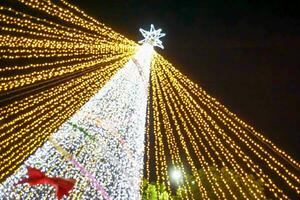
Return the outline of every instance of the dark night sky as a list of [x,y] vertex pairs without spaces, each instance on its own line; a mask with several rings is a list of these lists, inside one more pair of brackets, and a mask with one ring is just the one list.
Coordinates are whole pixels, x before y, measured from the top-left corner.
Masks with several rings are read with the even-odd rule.
[[300,161],[300,126],[299,121],[300,117],[299,110],[300,94],[299,90],[300,76],[300,14],[299,10],[300,5],[292,4],[288,1],[249,1],[241,0],[231,1],[209,0],[205,2],[187,0],[183,1],[157,0],[148,1],[130,0],[70,0],[70,2],[78,6],[88,14],[99,20],[129,38],[137,41],[142,38],[138,31],[139,27],[148,29],[151,23],[161,28],[168,35],[162,40],[166,50],[157,50],[183,72],[200,85],[210,94],[218,99],[241,118],[252,125],[279,146]]

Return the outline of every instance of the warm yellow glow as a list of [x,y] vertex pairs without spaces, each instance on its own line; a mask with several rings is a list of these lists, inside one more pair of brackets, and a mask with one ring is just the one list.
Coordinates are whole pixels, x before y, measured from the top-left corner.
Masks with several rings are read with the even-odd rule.
[[[23,161],[48,139],[51,134],[99,90],[136,52],[138,45],[63,0],[59,4],[46,0],[17,0],[26,9],[34,9],[44,16],[31,15],[25,10],[4,7],[0,7],[0,52],[1,56],[0,81],[0,144],[1,148],[0,161],[0,182],[15,171]],[[154,174],[157,184],[165,183],[168,192],[172,191],[171,187],[172,177],[176,180],[182,180],[183,192],[191,199],[196,199],[192,192],[192,186],[198,186],[202,199],[209,199],[209,193],[213,192],[217,199],[238,199],[238,195],[245,199],[265,199],[265,194],[246,176],[251,174],[262,182],[268,193],[272,193],[275,199],[289,199],[287,189],[300,195],[300,164],[285,152],[230,111],[214,98],[209,95],[197,84],[193,82],[159,54],[155,53],[151,66],[151,73],[149,89],[146,127],[145,162],[145,176],[149,181]],[[175,174],[170,173],[170,166],[176,166]],[[187,181],[190,174],[196,179],[191,182]],[[216,177],[212,168],[219,172],[220,176]],[[80,199],[80,196],[72,195],[73,199]],[[204,174],[199,174],[199,169],[203,170]],[[206,184],[212,185],[208,190]],[[227,173],[221,173],[223,169]]]
[[[18,0],[27,9],[41,10],[42,16],[31,15],[27,12],[7,7],[0,7],[1,32],[5,34],[0,36],[0,51],[1,57],[0,82],[1,105],[0,112],[0,144],[1,148],[0,161],[0,181],[16,170],[21,163],[49,138],[52,133],[106,83],[133,55],[138,47],[136,43],[115,32],[103,24],[98,22],[65,1],[61,1],[63,8],[50,1],[26,0]],[[44,16],[47,14],[60,20],[54,20]]]
[[[197,169],[201,168],[205,173],[206,178],[210,184],[215,195],[220,199],[238,199],[237,196],[241,196],[245,199],[249,198],[264,199],[265,195],[254,183],[252,179],[246,178],[247,175],[252,174],[260,180],[269,192],[273,193],[274,198],[289,199],[286,193],[287,187],[299,194],[299,164],[284,152],[232,113],[214,98],[208,95],[204,90],[181,73],[170,63],[161,56],[156,53],[151,73],[153,100],[152,105],[154,120],[154,125],[159,123],[159,127],[153,131],[156,138],[163,138],[157,142],[154,149],[157,157],[155,161],[156,171],[159,180],[169,184],[170,177],[165,173],[166,167],[164,164],[166,160],[170,160],[172,166],[179,166],[179,170],[183,172],[183,180],[186,176],[183,169],[183,159],[187,161],[188,167],[195,179],[192,183],[197,184],[203,199],[207,199],[208,192],[198,173]],[[220,181],[217,180],[212,171],[212,165],[218,171],[225,170],[228,177],[224,177],[224,173],[220,173],[220,178],[224,187],[219,186]],[[189,192],[191,183],[186,182],[184,191]],[[286,188],[278,184],[278,178],[285,182]],[[240,176],[240,179],[233,174],[232,170]],[[151,173],[147,166],[147,175]],[[149,150],[145,152],[149,154]],[[229,185],[229,181],[233,183]],[[192,194],[189,195],[193,198]]]

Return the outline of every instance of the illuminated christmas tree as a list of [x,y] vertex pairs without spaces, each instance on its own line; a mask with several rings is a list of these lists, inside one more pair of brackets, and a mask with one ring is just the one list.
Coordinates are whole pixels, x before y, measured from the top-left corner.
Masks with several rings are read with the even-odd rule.
[[[49,142],[47,142],[30,157],[16,174],[7,179],[1,186],[1,196],[8,195],[10,199],[17,199],[20,192],[23,197],[30,197],[36,199],[40,199],[44,198],[49,199],[53,198],[52,190],[50,186],[39,185],[38,187],[30,187],[23,185],[16,188],[12,183],[17,183],[26,172],[26,166],[31,166],[46,171],[48,175],[55,176],[76,177],[77,183],[70,197],[86,199],[93,196],[99,198],[102,196],[106,199],[139,199],[140,193],[140,183],[143,173],[144,145],[145,126],[148,85],[151,58],[153,51],[153,47],[147,41],[126,65],[116,73],[106,85],[95,95],[70,119],[61,126],[57,132],[52,135]],[[60,148],[64,149],[73,158],[63,158]],[[81,165],[84,169],[77,166]]]
[[16,0],[1,3],[0,12],[1,28],[0,43],[0,104],[0,199],[55,199],[54,187],[45,184],[30,186],[26,184],[14,185],[27,175],[26,165],[40,170],[50,177],[59,177],[77,180],[75,185],[65,199],[141,199],[140,189],[143,178],[154,182],[165,191],[156,190],[157,196],[171,194],[179,187],[181,196],[190,199],[259,199],[274,198],[289,199],[300,195],[299,163],[230,111],[223,105],[180,72],[167,60],[153,50],[154,45],[163,48],[159,38],[163,36],[160,29],[156,30],[152,25],[150,31],[140,30],[144,37],[141,46],[114,31],[65,1]]

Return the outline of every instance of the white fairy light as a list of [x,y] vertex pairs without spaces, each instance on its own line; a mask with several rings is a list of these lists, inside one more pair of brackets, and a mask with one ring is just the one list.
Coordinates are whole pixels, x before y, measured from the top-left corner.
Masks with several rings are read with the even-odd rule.
[[[150,71],[150,66],[153,50],[153,46],[148,43],[144,43],[139,50],[129,62],[116,74],[112,78],[99,92],[66,122],[52,136],[60,145],[70,153],[75,156],[76,160],[84,166],[87,171],[89,171],[106,190],[112,199],[140,199],[140,184],[143,172],[144,147],[144,143],[147,97],[148,94],[147,89]],[[47,175],[68,178],[77,179],[74,189],[70,192],[70,196],[64,199],[71,199],[80,196],[80,199],[89,199],[95,197],[102,199],[101,193],[95,189],[93,185],[80,172],[80,170],[75,167],[67,160],[65,160],[49,141],[45,144],[29,157],[16,173],[7,178],[4,182],[0,184],[0,199],[56,199],[53,188],[47,185],[28,186],[28,184],[14,185],[27,174],[26,166],[31,166],[46,172]],[[85,137],[83,133],[70,124],[75,124],[82,128],[95,138],[95,141]]]
[[165,33],[161,33],[162,30],[160,29],[155,30],[154,26],[155,25],[151,24],[150,29],[151,30],[147,31],[141,28],[139,30],[142,34],[144,38],[144,39],[139,41],[139,43],[145,44],[143,43],[148,43],[154,47],[157,46],[163,49],[164,49],[163,45],[162,44],[162,40],[161,42],[160,38],[165,36]]
[[182,172],[178,169],[174,168],[173,170],[172,168],[171,174],[171,178],[177,183],[179,183],[181,181],[182,177]]

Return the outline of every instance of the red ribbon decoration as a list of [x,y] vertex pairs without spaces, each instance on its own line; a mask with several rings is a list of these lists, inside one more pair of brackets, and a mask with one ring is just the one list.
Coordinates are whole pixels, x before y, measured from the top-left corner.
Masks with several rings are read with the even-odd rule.
[[72,179],[68,179],[57,177],[47,177],[44,173],[39,170],[38,169],[27,166],[28,174],[29,178],[26,178],[17,183],[18,184],[29,183],[30,186],[40,184],[48,184],[56,188],[56,195],[58,199],[61,199],[63,196],[64,195],[68,196],[69,191],[74,187],[76,180]]

